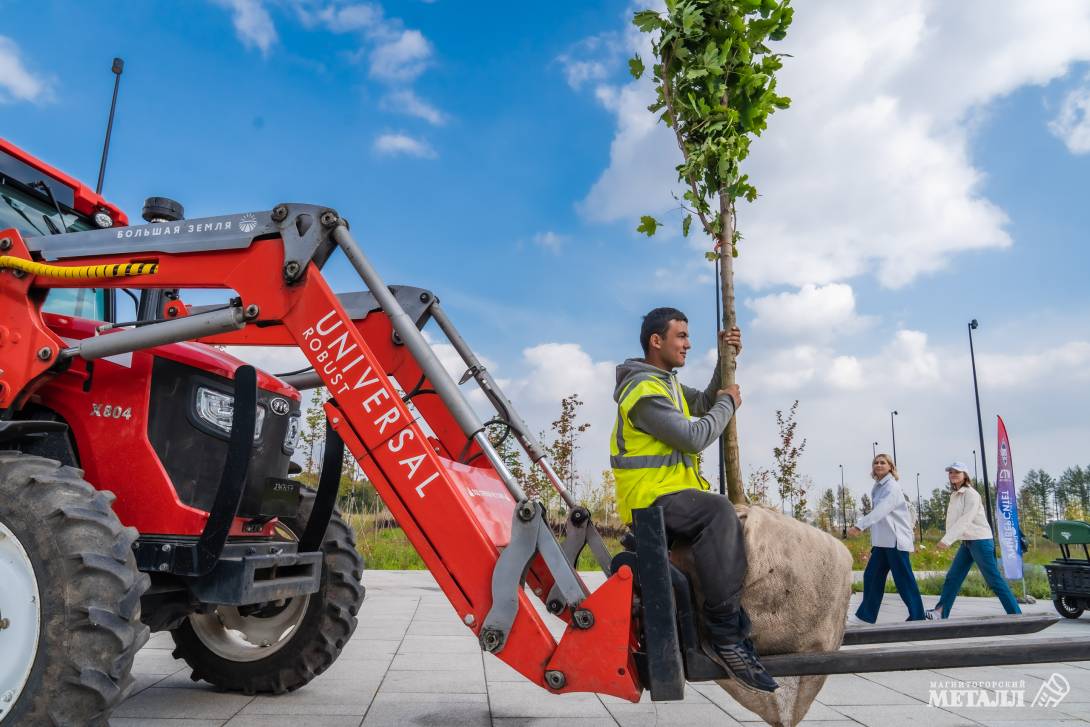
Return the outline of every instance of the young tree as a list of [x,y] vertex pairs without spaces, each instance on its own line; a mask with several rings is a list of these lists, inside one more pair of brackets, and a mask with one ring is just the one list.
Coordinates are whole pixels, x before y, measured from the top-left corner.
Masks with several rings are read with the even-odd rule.
[[590,495],[583,504],[591,512],[592,520],[600,529],[607,528],[616,530],[622,526],[616,508],[616,486],[614,474],[610,468],[602,471],[600,484],[593,489]]
[[325,418],[323,405],[327,398],[324,386],[313,389],[309,406],[304,412],[300,440],[305,448],[306,456],[304,468],[304,472],[308,474],[314,474],[316,470],[317,455],[324,445],[325,433]]
[[835,507],[836,507],[835,517],[837,523],[842,529],[855,524],[857,517],[856,503],[854,498],[849,489],[845,486],[842,487],[838,486],[837,490]]
[[866,515],[870,513],[873,509],[873,505],[870,496],[865,493],[861,497],[861,509],[862,515]]
[[798,478],[797,483],[792,498],[793,505],[792,510],[793,517],[801,521],[806,521],[810,519],[811,513],[808,507],[808,501],[806,496],[813,485],[813,479],[805,475]]
[[1056,518],[1051,503],[1055,482],[1049,474],[1042,470],[1031,470],[1026,473],[1018,497],[1020,512],[1020,516],[1023,532],[1035,538],[1042,531],[1045,523]]
[[1059,510],[1066,519],[1082,520],[1090,511],[1090,473],[1078,466],[1066,468],[1057,481],[1055,487],[1055,496]]
[[836,499],[832,489],[828,488],[822,494],[818,502],[815,524],[818,528],[827,532],[832,532],[835,527],[838,513]]
[[[709,257],[719,261],[725,329],[736,324],[732,259],[737,256],[741,236],[736,229],[736,200],[740,197],[752,202],[758,193],[740,167],[750,151],[751,136],[758,135],[766,128],[768,116],[778,109],[787,108],[791,100],[776,93],[775,72],[782,67],[781,56],[772,52],[767,43],[783,39],[794,14],[788,0],[666,0],[666,12],[647,10],[636,12],[632,21],[643,32],[651,34],[654,59],[652,70],[657,99],[648,109],[661,114],[660,120],[674,130],[683,161],[676,168],[679,180],[686,188],[679,206],[687,213],[682,220],[682,234],[688,236],[694,215],[714,245]],[[732,419],[726,431],[726,472],[730,499],[736,503],[744,502],[736,422]],[[724,386],[735,383],[735,364],[733,348],[720,344],[721,378]],[[638,231],[653,236],[661,223],[652,216],[642,216]],[[628,62],[633,76],[639,79],[646,69],[639,54]]]
[[751,503],[769,506],[768,491],[771,482],[773,478],[771,470],[764,468],[759,468],[749,473],[747,485],[744,493],[747,501]]
[[800,486],[801,482],[798,472],[798,463],[806,445],[805,439],[796,445],[796,435],[797,423],[795,419],[799,402],[795,400],[785,417],[782,410],[777,410],[776,415],[780,444],[773,449],[774,461],[773,476],[777,484],[779,496],[785,512],[787,503],[791,503],[791,513],[795,515],[801,498],[804,510],[805,503]]
[[590,423],[577,424],[578,408],[584,404],[574,392],[561,400],[561,412],[559,418],[551,423],[555,436],[549,452],[555,470],[570,492],[575,496],[574,489],[577,479],[577,473],[575,465],[575,455],[579,447],[578,436],[590,428]]
[[936,526],[944,530],[946,513],[951,494],[949,487],[940,487],[933,491],[929,498],[923,502],[925,521],[932,527]]

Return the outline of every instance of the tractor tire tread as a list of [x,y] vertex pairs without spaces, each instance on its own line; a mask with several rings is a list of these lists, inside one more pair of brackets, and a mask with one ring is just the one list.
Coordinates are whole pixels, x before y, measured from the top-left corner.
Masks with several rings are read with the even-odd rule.
[[5,450],[0,453],[0,514],[17,534],[34,567],[42,606],[40,646],[22,695],[3,723],[28,727],[97,727],[107,725],[110,713],[128,694],[135,683],[130,671],[137,651],[146,643],[150,632],[140,621],[140,597],[150,584],[148,577],[137,570],[131,547],[137,535],[133,529],[122,526],[112,508],[113,494],[97,490],[83,479],[83,471],[49,459]]
[[[358,622],[356,617],[365,595],[365,589],[360,582],[364,568],[363,559],[356,548],[354,532],[335,509],[322,541],[323,561],[322,585],[319,591],[313,594],[303,619],[289,638],[300,640],[299,644],[288,644],[268,657],[254,662],[230,661],[213,653],[201,641],[187,620],[171,632],[176,646],[173,655],[186,661],[192,671],[191,678],[208,682],[221,689],[250,695],[265,694],[281,694],[299,689],[329,668],[336,660],[354,632]],[[281,518],[294,532],[301,533],[312,508],[315,492],[304,487],[298,518]]]

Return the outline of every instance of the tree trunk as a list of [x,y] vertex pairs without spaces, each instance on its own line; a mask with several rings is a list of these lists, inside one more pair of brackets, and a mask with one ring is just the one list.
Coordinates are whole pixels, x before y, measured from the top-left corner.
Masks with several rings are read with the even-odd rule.
[[[733,204],[726,194],[720,193],[720,205],[721,235],[719,241],[720,266],[724,329],[729,331],[736,323],[735,301],[733,279],[733,247],[734,227]],[[727,495],[732,503],[738,504],[745,503],[739,453],[739,444],[736,413],[729,423],[723,435],[725,439],[725,463],[727,483]],[[734,348],[719,340],[719,348],[721,384],[724,388],[736,382],[736,362]]]

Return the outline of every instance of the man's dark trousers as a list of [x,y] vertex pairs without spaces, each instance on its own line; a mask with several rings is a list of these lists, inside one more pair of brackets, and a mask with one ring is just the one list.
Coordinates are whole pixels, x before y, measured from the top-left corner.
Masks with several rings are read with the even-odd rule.
[[690,543],[696,572],[705,600],[704,608],[705,624],[712,641],[722,644],[735,644],[749,637],[750,622],[740,604],[747,564],[742,526],[732,503],[724,496],[707,491],[690,488],[658,497],[652,505],[662,507],[667,537],[687,539]]

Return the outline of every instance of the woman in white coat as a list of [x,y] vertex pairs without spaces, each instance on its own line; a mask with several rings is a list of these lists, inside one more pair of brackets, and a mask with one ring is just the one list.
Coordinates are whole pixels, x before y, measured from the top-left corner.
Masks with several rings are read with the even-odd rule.
[[997,596],[1008,614],[1021,614],[1016,599],[1007,582],[999,572],[994,551],[992,531],[987,521],[981,496],[972,485],[965,465],[960,462],[954,462],[946,468],[952,492],[946,515],[946,533],[937,545],[938,549],[946,549],[960,539],[961,544],[948,570],[941,593],[939,603],[928,614],[929,619],[940,613],[942,618],[948,618],[953,603],[972,565],[976,564],[989,587]]
[[873,506],[871,512],[858,519],[856,525],[849,530],[850,535],[859,535],[863,529],[870,529],[872,549],[863,577],[863,600],[855,614],[856,619],[868,623],[875,623],[883,597],[887,576],[892,572],[897,591],[908,609],[910,621],[926,619],[924,608],[908,554],[914,551],[913,525],[908,503],[898,482],[899,478],[892,458],[886,454],[877,454],[872,461],[872,476],[875,481],[871,495]]

